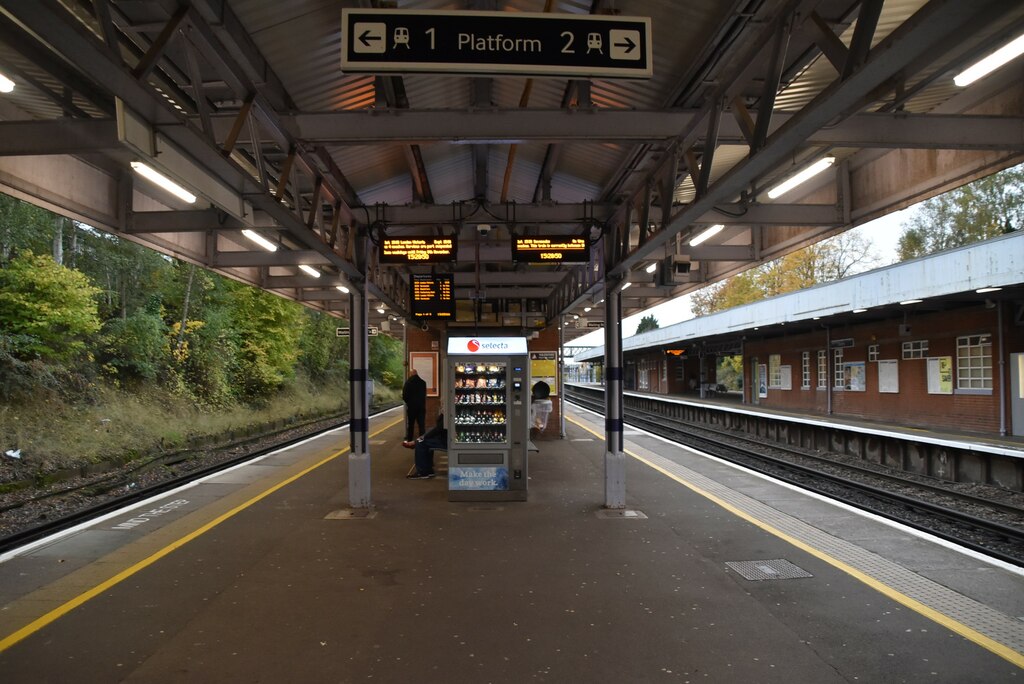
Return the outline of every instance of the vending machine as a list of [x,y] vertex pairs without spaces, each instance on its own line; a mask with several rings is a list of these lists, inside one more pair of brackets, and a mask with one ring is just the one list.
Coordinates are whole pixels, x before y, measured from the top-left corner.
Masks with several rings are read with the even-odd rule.
[[449,337],[447,348],[447,377],[449,383],[447,400],[449,501],[487,501],[492,500],[525,501],[527,497],[530,403],[529,360],[526,339],[521,337]]

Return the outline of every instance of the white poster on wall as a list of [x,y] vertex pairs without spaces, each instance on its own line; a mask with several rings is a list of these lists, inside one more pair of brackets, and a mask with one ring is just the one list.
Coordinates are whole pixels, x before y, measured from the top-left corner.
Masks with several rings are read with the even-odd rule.
[[880,360],[877,363],[878,381],[879,393],[899,393],[898,360]]
[[780,365],[780,388],[783,390],[792,390],[792,367],[789,365]]

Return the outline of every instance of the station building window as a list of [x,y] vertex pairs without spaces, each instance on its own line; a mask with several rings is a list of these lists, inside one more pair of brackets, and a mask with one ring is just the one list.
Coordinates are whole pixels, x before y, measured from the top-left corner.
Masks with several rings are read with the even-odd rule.
[[992,390],[992,351],[990,335],[973,335],[957,337],[957,390]]
[[780,388],[782,385],[781,360],[781,354],[769,354],[769,388]]
[[904,360],[911,359],[925,359],[928,355],[928,340],[917,340],[913,341],[903,342],[902,347],[902,357]]
[[844,389],[846,384],[845,379],[845,369],[843,363],[843,348],[837,348],[833,350],[833,389]]
[[827,389],[827,354],[826,350],[817,350],[817,388],[822,390]]
[[868,361],[873,362],[877,362],[879,359],[879,344],[868,345]]
[[810,365],[810,352],[807,351],[802,352],[801,367],[801,389],[810,389],[811,378]]

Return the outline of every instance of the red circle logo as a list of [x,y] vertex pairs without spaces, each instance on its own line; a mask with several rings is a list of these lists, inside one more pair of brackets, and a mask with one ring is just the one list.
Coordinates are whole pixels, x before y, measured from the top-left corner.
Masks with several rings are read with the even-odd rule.
[[472,339],[468,341],[467,347],[470,352],[475,353],[479,351],[480,347],[480,343],[476,339]]

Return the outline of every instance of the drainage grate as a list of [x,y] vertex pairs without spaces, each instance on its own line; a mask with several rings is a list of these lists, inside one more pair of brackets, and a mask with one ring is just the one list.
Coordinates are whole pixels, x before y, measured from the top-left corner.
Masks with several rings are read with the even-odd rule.
[[327,514],[324,519],[327,520],[363,520],[376,518],[377,514],[377,510],[363,509],[341,509],[343,510],[334,511]]
[[732,562],[726,562],[726,565],[746,579],[754,581],[790,579],[812,577],[813,575],[784,559],[775,559],[773,560],[763,560]]
[[596,512],[596,517],[604,519],[647,519],[646,515],[640,511],[628,509],[601,509]]

